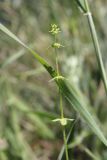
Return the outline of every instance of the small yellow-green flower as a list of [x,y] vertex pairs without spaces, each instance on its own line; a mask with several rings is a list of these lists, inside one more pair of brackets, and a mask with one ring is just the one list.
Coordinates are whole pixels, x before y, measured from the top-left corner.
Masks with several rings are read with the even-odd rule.
[[59,123],[63,126],[66,126],[67,125],[67,121],[73,121],[75,119],[63,118],[58,118],[51,121],[56,122],[61,122]]
[[60,28],[55,24],[52,24],[51,26],[51,30],[49,31],[52,35],[56,35],[60,32]]
[[52,46],[53,48],[57,48],[60,49],[58,48],[65,47],[59,43],[53,43]]

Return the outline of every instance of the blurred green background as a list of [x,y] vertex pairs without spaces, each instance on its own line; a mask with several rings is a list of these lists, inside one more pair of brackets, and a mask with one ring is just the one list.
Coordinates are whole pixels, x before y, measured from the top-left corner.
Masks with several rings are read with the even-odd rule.
[[[41,65],[23,48],[0,31],[0,160],[56,160],[63,144],[62,135],[60,125],[52,122],[53,119],[59,116],[59,101],[57,88],[54,82],[50,83],[50,77]],[[49,32],[51,24],[56,23],[61,28],[61,32],[58,38],[61,43],[64,47],[59,50],[60,69],[62,74],[66,76],[70,83],[74,83],[77,88],[87,97],[90,104],[92,106],[96,116],[100,119],[104,133],[107,138],[107,112],[106,97],[99,70],[98,68],[93,45],[90,35],[89,29],[86,18],[79,10],[74,0],[0,0],[0,22],[3,24],[19,37],[23,41],[30,46],[46,59],[51,64],[55,67],[55,58],[54,51],[51,46],[53,42],[53,38]],[[69,107],[69,103],[63,98],[64,111],[65,115],[76,120],[69,143],[69,152],[70,160],[107,160],[107,149],[90,130],[87,125],[75,111]],[[107,70],[107,59],[106,55],[107,49],[107,0],[89,0],[90,7],[92,12],[97,31],[105,67]],[[72,125],[70,123],[67,128],[67,133]],[[61,159],[65,160],[65,156]]]

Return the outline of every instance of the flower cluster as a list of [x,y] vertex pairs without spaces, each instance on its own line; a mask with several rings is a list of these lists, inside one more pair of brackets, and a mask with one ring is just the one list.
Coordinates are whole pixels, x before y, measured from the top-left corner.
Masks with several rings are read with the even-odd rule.
[[[52,35],[56,37],[56,35],[60,32],[61,32],[59,27],[55,24],[51,24],[51,30],[49,31]],[[54,48],[60,49],[58,48],[65,47],[59,43],[55,41],[51,46]],[[56,39],[56,38],[55,37],[55,39]]]
[[56,35],[60,32],[61,32],[59,27],[55,24],[52,24],[51,26],[51,30],[49,31],[52,35]]

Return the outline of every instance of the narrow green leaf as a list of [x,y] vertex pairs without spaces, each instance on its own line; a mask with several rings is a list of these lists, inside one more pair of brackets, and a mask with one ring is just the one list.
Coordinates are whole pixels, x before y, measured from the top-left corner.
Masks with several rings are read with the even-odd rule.
[[25,51],[24,53],[24,50],[22,50],[18,52],[6,59],[2,66],[3,68],[7,66],[15,61],[19,58],[24,55]]
[[85,5],[84,0],[75,0],[82,11],[85,12],[87,11]]
[[24,113],[26,113],[26,116],[35,124],[38,129],[39,134],[44,137],[47,137],[52,139],[54,138],[54,134],[52,132],[47,126],[44,122],[39,115],[40,114],[30,114],[31,109],[30,109],[31,107],[27,105],[24,101],[20,99],[15,95],[14,95],[11,93],[10,92],[9,99],[7,102],[9,106],[13,106],[12,105],[16,107]]
[[83,140],[90,134],[85,130],[83,130],[80,134],[75,137],[74,140],[70,143],[68,147],[71,148],[73,148],[82,144]]
[[100,156],[99,158],[98,156],[93,154],[91,150],[90,150],[86,147],[84,145],[80,145],[80,147],[88,156],[94,160],[100,160]]
[[[60,79],[57,81],[56,79],[55,81],[59,87],[60,87],[63,94],[73,107],[82,117],[87,123],[95,134],[96,134],[103,143],[107,146],[107,141],[102,132],[100,128],[99,127],[98,123],[96,123],[96,122],[86,106],[88,104],[83,103],[84,101],[84,99],[81,100],[80,96],[79,98],[77,92],[74,87],[74,85],[70,85],[72,86],[70,88],[69,86],[65,79]],[[48,61],[46,61],[34,51],[25,44],[11,32],[4,26],[1,23],[0,25],[0,29],[24,47],[32,54],[33,54],[36,59],[41,63],[50,74],[52,78],[55,78],[57,75],[56,71],[46,62]]]
[[102,132],[101,129],[99,129],[98,121],[97,124],[94,118],[90,112],[88,111],[87,102],[85,105],[84,100],[84,99],[77,97],[77,90],[76,92],[73,85],[70,87],[69,88],[70,84],[69,85],[65,82],[60,80],[61,85],[59,86],[62,87],[63,94],[64,93],[66,93],[65,96],[67,99],[71,104],[76,111],[80,113],[87,123],[93,131],[100,139],[107,147],[107,141]]

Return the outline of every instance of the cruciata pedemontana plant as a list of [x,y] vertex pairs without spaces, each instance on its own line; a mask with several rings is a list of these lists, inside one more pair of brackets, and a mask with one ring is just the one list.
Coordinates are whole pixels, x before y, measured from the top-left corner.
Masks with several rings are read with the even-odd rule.
[[[62,98],[62,94],[61,89],[59,84],[58,88],[59,94],[59,100],[60,114],[60,118],[54,119],[53,122],[59,122],[62,127],[63,137],[64,144],[65,150],[66,160],[69,160],[68,151],[67,139],[65,127],[66,127],[68,121],[73,121],[73,119],[65,118],[64,116],[64,112]],[[49,31],[54,37],[54,41],[52,45],[53,49],[54,48],[55,55],[56,61],[55,59],[56,66],[57,76],[54,78],[49,81],[51,81],[56,80],[58,84],[59,82],[59,80],[62,79],[62,80],[65,79],[66,79],[66,78],[60,75],[59,67],[59,63],[58,50],[60,48],[65,46],[61,45],[58,41],[57,43],[57,36],[59,33],[60,32],[61,32],[57,25],[56,24],[52,24],[51,26],[51,30]]]
[[[6,27],[1,23],[0,24],[0,30],[6,34],[12,39],[25,48],[25,50],[29,52],[45,69],[50,75],[52,79],[49,81],[54,81],[58,87],[59,91],[59,95],[61,112],[61,118],[57,118],[56,120],[52,120],[60,123],[63,129],[64,140],[65,146],[63,150],[66,149],[66,157],[69,158],[68,156],[67,143],[72,128],[71,127],[67,137],[66,139],[65,128],[69,119],[65,118],[64,116],[62,102],[62,93],[70,105],[70,107],[73,107],[75,111],[79,113],[82,119],[84,119],[84,120],[90,128],[105,145],[107,146],[107,140],[103,133],[101,128],[99,126],[98,120],[96,121],[93,115],[90,111],[90,106],[87,102],[87,100],[85,96],[78,90],[74,84],[75,83],[69,83],[66,79],[66,78],[61,75],[60,75],[58,63],[58,53],[57,53],[60,48],[63,47],[57,40],[57,35],[61,32],[57,25],[52,25],[51,28],[50,32],[55,39],[51,46],[52,47],[54,48],[56,55],[56,70],[41,56],[28,45],[26,44],[13,33]],[[104,67],[102,62],[102,58],[100,53],[100,49],[99,49],[97,37],[94,25],[91,15],[87,9],[87,3],[83,3],[88,1],[84,0],[75,0],[85,15],[86,15],[89,22],[91,34],[93,39],[93,43],[95,47],[96,51],[96,55],[99,63],[99,67],[102,73],[102,78],[105,85],[105,90],[107,85],[105,84],[107,83],[106,79]],[[60,160],[63,158],[58,158],[58,160]],[[62,151],[61,154],[62,156]]]

